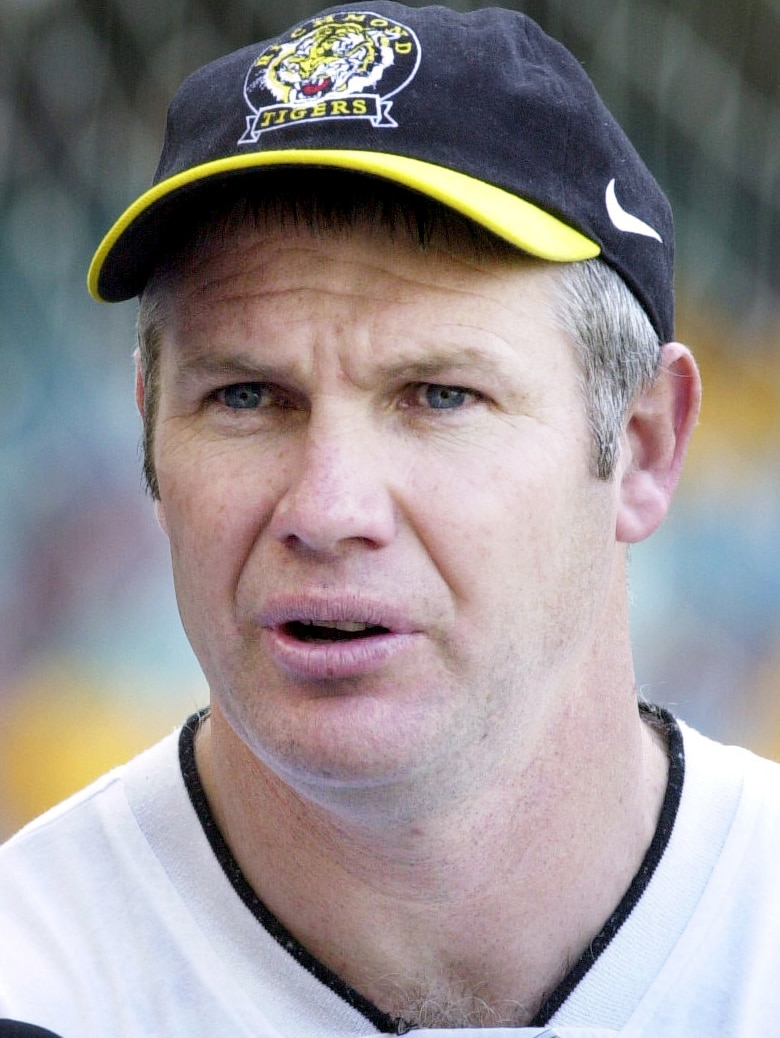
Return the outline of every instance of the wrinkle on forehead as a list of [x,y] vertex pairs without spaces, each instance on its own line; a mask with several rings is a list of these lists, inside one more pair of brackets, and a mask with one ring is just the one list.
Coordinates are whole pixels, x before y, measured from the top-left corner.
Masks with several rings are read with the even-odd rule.
[[[516,302],[511,287],[519,286],[518,273],[533,277],[539,290],[549,293],[553,265],[521,256],[480,258],[434,244],[422,250],[409,236],[392,235],[386,227],[352,228],[327,236],[301,226],[288,233],[276,226],[267,232],[250,226],[238,228],[229,239],[221,238],[199,252],[172,286],[180,311],[185,314],[215,305],[247,303],[254,299],[277,300],[280,306],[290,305],[292,319],[294,299],[311,290],[344,303],[348,298],[356,309],[365,303],[406,304],[421,288],[440,293],[446,306],[458,295],[470,296],[477,292],[501,307]],[[322,247],[332,240],[333,250]]]
[[543,347],[549,336],[558,334],[544,314],[552,313],[548,265],[515,263],[512,267],[454,261],[440,251],[434,264],[410,243],[387,243],[378,250],[373,237],[356,234],[329,242],[303,231],[290,238],[242,235],[231,249],[222,248],[183,281],[177,293],[169,329],[173,353],[168,353],[179,382],[219,374],[231,380],[279,381],[311,392],[326,370],[337,364],[339,377],[361,388],[404,382],[480,377],[484,388],[513,384],[524,369],[523,386],[541,357],[548,368],[554,354]]

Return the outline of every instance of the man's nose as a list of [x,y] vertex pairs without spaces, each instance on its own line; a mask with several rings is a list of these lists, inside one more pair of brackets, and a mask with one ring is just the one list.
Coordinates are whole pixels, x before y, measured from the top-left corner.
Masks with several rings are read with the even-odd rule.
[[277,504],[271,524],[272,535],[291,546],[322,553],[334,553],[350,542],[361,542],[372,547],[386,546],[395,536],[397,519],[395,503],[389,486],[386,460],[376,441],[379,434],[358,427],[360,423],[342,422],[335,428],[312,422],[292,456],[286,487]]

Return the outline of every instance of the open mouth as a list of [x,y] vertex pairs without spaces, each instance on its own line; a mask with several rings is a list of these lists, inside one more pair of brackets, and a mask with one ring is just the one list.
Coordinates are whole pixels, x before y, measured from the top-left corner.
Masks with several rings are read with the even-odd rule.
[[327,643],[359,640],[390,633],[388,628],[355,621],[341,621],[330,623],[306,620],[308,621],[291,621],[283,625],[283,630],[291,637],[299,641],[307,643]]
[[419,642],[418,632],[413,629],[405,614],[382,602],[365,601],[359,595],[343,595],[324,602],[273,602],[261,616],[263,643],[272,662],[294,681],[331,683],[354,678],[359,679],[381,671],[413,649]]

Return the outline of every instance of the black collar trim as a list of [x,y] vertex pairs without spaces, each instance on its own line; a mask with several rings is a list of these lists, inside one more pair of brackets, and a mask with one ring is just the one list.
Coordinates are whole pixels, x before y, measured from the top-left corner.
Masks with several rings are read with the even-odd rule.
[[399,1034],[397,1021],[352,988],[316,958],[310,954],[269,910],[251,888],[218,828],[211,812],[196,768],[194,747],[197,730],[209,711],[205,710],[190,717],[181,730],[179,742],[179,759],[184,782],[193,806],[214,854],[236,893],[245,905],[271,936],[302,966],[332,991],[360,1013],[382,1033]]
[[631,884],[614,911],[578,961],[545,1000],[530,1025],[540,1027],[546,1025],[569,997],[616,935],[642,897],[666,850],[677,815],[683,788],[685,766],[683,737],[677,722],[667,710],[650,704],[641,703],[639,708],[647,723],[662,731],[666,735],[669,766],[667,786],[654,837]]
[[[180,765],[186,789],[204,832],[221,867],[238,896],[270,935],[303,967],[368,1020],[382,1034],[405,1034],[409,1026],[385,1013],[351,987],[307,951],[259,899],[245,878],[218,828],[211,812],[196,768],[194,746],[196,732],[209,711],[205,710],[190,717],[181,730],[179,745]],[[656,832],[636,875],[617,907],[579,960],[544,1002],[530,1026],[544,1027],[565,1002],[618,932],[644,893],[667,847],[678,811],[683,786],[685,766],[682,734],[672,715],[659,707],[643,704],[639,707],[647,722],[663,730],[667,738],[670,764],[667,786]]]

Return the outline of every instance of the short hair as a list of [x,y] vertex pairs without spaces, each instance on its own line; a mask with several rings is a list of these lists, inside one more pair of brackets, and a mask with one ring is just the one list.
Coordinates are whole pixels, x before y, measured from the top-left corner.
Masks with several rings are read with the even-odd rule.
[[[154,432],[158,405],[160,348],[165,326],[165,301],[196,256],[247,227],[307,227],[314,235],[338,234],[359,226],[407,236],[423,250],[442,245],[474,259],[513,260],[524,253],[473,222],[426,196],[366,176],[333,171],[319,171],[315,183],[309,174],[289,170],[227,181],[200,196],[200,206],[172,229],[169,248],[157,264],[140,297],[137,325],[138,347],[145,393],[142,451],[145,482],[152,498],[160,498],[154,458]],[[611,479],[620,451],[624,417],[633,399],[652,384],[660,366],[661,344],[646,312],[620,276],[601,259],[547,266],[559,273],[554,318],[572,341],[581,374],[583,401],[591,433],[591,471],[599,480]]]

